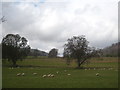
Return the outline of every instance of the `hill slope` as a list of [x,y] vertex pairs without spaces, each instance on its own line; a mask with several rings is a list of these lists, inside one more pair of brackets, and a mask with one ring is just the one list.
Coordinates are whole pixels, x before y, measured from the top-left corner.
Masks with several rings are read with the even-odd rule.
[[31,49],[29,55],[30,56],[48,56],[48,53],[47,52],[36,49]]
[[107,47],[103,49],[102,48],[103,56],[120,56],[120,42],[116,43],[115,43],[110,46]]

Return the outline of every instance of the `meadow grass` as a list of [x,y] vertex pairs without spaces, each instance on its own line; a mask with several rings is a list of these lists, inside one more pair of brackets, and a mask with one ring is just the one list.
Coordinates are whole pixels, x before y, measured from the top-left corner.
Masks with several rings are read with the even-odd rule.
[[[67,66],[65,60],[61,58],[51,58],[49,59],[44,57],[44,58],[30,58],[23,61],[19,61],[17,64],[24,66],[31,65],[31,67],[23,67],[11,69],[10,67],[3,66],[3,75],[2,82],[3,88],[117,88],[118,86],[118,72],[117,68],[118,68],[116,60],[118,58],[111,58],[107,59],[106,57],[101,60],[99,60],[99,58],[94,59],[96,58],[91,59],[90,63],[88,64],[82,65],[85,67],[100,67],[100,68],[93,70],[95,69],[77,69],[75,68],[77,64],[73,61],[72,62],[70,66]],[[55,77],[47,77],[45,78],[41,77],[45,74],[47,75],[50,73],[55,75]],[[25,73],[25,76],[17,76],[17,73]],[[96,73],[98,73],[101,75],[97,76],[96,77]],[[44,67],[35,67],[37,66],[46,66]],[[6,62],[5,65],[9,64],[10,63]],[[37,75],[33,75],[33,73],[37,73]],[[72,74],[70,76],[66,75],[68,74]],[[103,68],[105,67],[106,69],[104,70]],[[58,71],[59,73],[57,74],[56,72]],[[101,61],[101,62],[97,62],[97,61]],[[111,68],[112,66],[112,69],[108,69]],[[108,62],[105,62],[106,60]],[[64,71],[65,69],[66,71],[66,72]],[[110,61],[113,60],[112,62]],[[49,66],[51,67],[46,67]],[[102,62],[103,60],[104,62]],[[52,67],[53,66],[55,67]]]

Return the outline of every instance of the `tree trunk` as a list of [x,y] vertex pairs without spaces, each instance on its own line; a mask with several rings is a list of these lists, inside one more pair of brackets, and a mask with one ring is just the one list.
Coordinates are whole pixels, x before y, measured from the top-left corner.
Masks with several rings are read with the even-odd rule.
[[67,65],[70,65],[70,60],[71,59],[67,58]]
[[16,60],[12,60],[13,64],[13,68],[14,67],[18,66],[16,64]]
[[79,68],[81,64],[79,63],[81,62],[78,62],[78,66]]
[[80,59],[78,59],[78,68],[81,66]]
[[81,61],[79,58],[78,61],[78,68],[80,68],[80,66],[86,61],[84,60]]

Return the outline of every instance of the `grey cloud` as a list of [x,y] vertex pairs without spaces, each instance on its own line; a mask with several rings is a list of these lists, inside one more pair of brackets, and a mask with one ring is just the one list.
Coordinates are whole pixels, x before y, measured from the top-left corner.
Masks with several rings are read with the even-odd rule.
[[[73,0],[65,2],[58,3],[60,2],[43,3],[37,4],[36,5],[29,3],[17,3],[19,4],[13,3],[4,3],[3,6],[3,13],[6,17],[7,21],[6,23],[3,23],[3,36],[4,36],[8,33],[17,33],[25,37],[29,40],[31,47],[36,48],[47,51],[48,52],[51,48],[55,47],[58,48],[60,53],[62,53],[63,49],[63,45],[64,45],[68,38],[72,37],[73,35],[77,36],[78,35],[85,35],[88,40],[89,41],[91,46],[93,46],[101,48],[105,47],[117,41],[117,35],[116,37],[117,31],[117,27],[116,23],[117,19],[116,17],[116,13],[115,9],[117,9],[111,5],[111,7],[107,6],[107,1],[105,5],[102,1],[98,1],[102,3],[103,4],[89,2],[86,2],[82,0],[78,0],[72,1]],[[114,11],[110,11],[109,9],[113,10]],[[108,14],[112,14],[113,15],[108,15]],[[93,0],[93,2],[97,1]],[[114,3],[110,3],[108,4],[112,4]]]
[[84,7],[76,9],[75,12],[77,14],[82,14],[88,11],[88,9],[89,11],[91,6],[88,4],[87,3]]

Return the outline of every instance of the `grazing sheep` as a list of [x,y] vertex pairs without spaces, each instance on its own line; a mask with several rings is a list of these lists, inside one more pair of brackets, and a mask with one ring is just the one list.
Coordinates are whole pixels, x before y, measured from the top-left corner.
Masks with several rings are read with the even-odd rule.
[[42,77],[44,78],[48,75],[44,75]]
[[37,75],[37,73],[33,73],[33,75]]
[[99,76],[99,73],[96,73],[96,76]]
[[105,70],[105,69],[106,68],[102,69]]
[[53,74],[49,74],[47,76],[49,77]]
[[56,73],[58,74],[60,72],[57,71]]
[[26,74],[24,73],[20,74],[23,76]]
[[114,68],[109,68],[109,70],[112,70]]
[[51,77],[54,77],[54,74],[51,74]]
[[69,76],[72,74],[67,74]]
[[17,76],[20,76],[21,74],[22,73],[18,73]]
[[67,70],[64,70],[65,73]]
[[15,69],[13,67],[10,69]]

